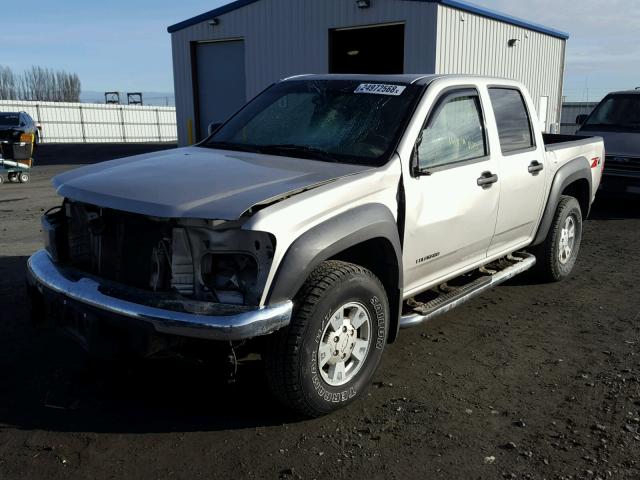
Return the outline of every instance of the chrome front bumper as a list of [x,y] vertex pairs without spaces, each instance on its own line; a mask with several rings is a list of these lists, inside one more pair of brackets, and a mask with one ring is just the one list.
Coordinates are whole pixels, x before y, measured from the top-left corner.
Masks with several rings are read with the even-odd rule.
[[269,334],[289,324],[293,305],[291,301],[265,307],[257,307],[251,310],[213,315],[201,315],[162,309],[131,302],[103,294],[97,281],[91,278],[69,279],[64,273],[52,260],[46,250],[40,250],[28,259],[28,283],[42,293],[49,293],[44,297],[61,297],[61,303],[65,306],[69,300],[112,315],[133,319],[151,324],[157,332],[177,336],[224,341],[248,339]]

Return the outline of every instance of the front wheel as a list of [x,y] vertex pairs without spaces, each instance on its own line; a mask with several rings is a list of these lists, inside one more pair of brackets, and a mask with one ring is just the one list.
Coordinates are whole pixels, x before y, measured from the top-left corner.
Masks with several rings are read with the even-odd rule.
[[580,248],[582,233],[582,215],[579,203],[573,196],[561,196],[551,227],[544,242],[533,250],[537,260],[535,271],[541,279],[548,281],[559,281],[569,276],[575,265]]
[[294,313],[290,325],[270,338],[265,357],[268,381],[274,394],[283,404],[307,416],[315,417],[329,413],[348,404],[366,391],[380,362],[387,339],[389,324],[389,306],[384,288],[375,275],[368,270],[357,265],[339,261],[328,261],[321,264],[308,278],[294,302]]

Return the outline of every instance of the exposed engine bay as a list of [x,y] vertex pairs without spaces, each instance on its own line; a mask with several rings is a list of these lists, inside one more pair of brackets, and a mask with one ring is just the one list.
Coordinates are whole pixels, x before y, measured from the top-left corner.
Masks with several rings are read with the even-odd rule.
[[269,233],[241,230],[242,221],[219,221],[157,218],[98,207],[66,199],[61,208],[48,212],[43,221],[49,250],[55,252],[54,259],[79,271],[132,289],[125,295],[138,297],[145,292],[155,293],[168,306],[183,298],[182,308],[207,313],[201,302],[234,306],[255,306],[259,305],[274,254],[275,240]]

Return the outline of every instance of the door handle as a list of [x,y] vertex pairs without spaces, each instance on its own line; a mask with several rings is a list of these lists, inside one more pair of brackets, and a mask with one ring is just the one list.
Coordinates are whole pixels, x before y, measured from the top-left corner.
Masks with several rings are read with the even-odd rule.
[[485,189],[490,188],[492,184],[496,183],[498,180],[498,176],[497,174],[493,174],[489,171],[487,171],[482,173],[481,178],[480,176],[477,180],[477,185],[483,187],[483,189]]
[[544,165],[540,163],[537,161],[532,161],[528,168],[528,172],[535,176],[536,175],[541,171],[544,169]]

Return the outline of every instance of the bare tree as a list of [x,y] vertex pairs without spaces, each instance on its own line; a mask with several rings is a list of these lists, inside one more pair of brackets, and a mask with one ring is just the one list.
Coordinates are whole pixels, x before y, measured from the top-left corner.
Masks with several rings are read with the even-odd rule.
[[0,65],[0,100],[11,100],[17,98],[16,78],[12,70],[8,67],[4,67]]
[[0,66],[0,99],[26,100],[35,101],[80,102],[81,84],[78,74],[62,71],[56,71],[38,66],[34,66],[19,75],[15,75],[10,68]]
[[62,72],[63,76],[63,80],[62,97],[63,101],[68,102],[80,102],[81,84],[80,79],[78,75],[74,73],[70,73]]

